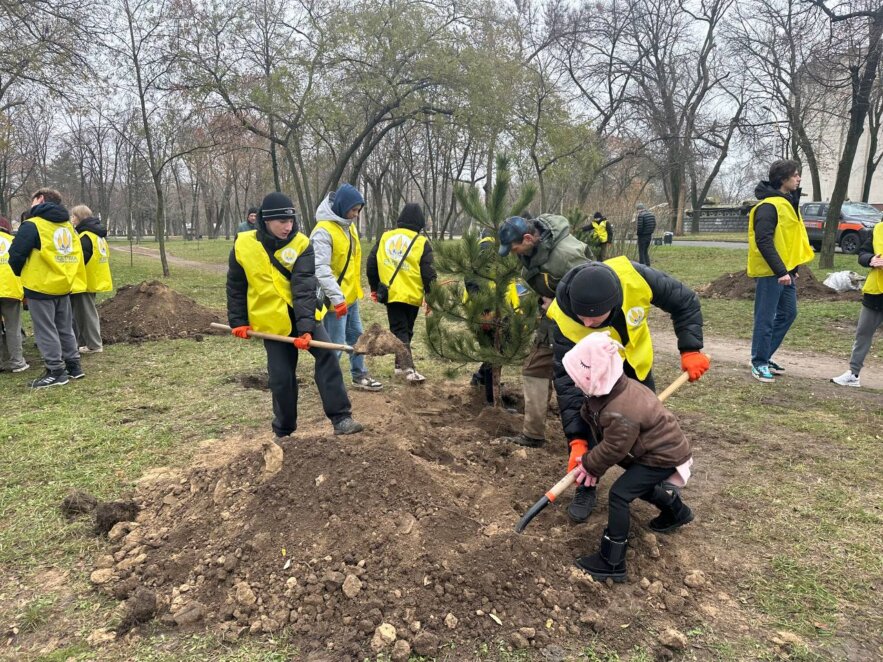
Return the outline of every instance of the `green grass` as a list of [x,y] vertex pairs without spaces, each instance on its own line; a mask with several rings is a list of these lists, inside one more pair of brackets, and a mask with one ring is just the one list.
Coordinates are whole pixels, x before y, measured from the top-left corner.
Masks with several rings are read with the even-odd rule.
[[[207,239],[188,241],[178,239],[165,242],[167,254],[176,257],[199,262],[225,264],[233,245],[233,240],[220,239]],[[140,241],[134,246],[158,250],[160,244],[155,241]],[[114,271],[120,258],[128,259],[125,254],[114,250]],[[128,248],[128,242],[113,242],[113,246],[121,246]]]

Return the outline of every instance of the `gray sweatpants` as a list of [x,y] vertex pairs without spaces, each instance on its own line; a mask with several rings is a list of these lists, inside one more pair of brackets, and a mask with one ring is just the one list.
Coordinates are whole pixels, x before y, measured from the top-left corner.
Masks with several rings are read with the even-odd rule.
[[3,335],[0,344],[0,368],[11,370],[20,369],[27,365],[23,357],[21,326],[22,303],[20,300],[3,298],[0,302],[0,313],[3,319]]
[[97,293],[87,292],[70,295],[71,304],[74,320],[74,329],[79,347],[87,346],[90,350],[102,349],[102,341],[100,333],[100,321],[95,301]]
[[72,327],[72,315],[69,295],[47,299],[39,299],[29,298],[28,302],[34,329],[34,339],[48,370],[55,371],[65,368],[67,362],[80,362],[80,356],[76,339]]
[[859,375],[862,368],[864,361],[870,349],[875,332],[883,323],[883,311],[876,311],[862,305],[857,325],[856,334],[850,360],[850,368],[854,375]]

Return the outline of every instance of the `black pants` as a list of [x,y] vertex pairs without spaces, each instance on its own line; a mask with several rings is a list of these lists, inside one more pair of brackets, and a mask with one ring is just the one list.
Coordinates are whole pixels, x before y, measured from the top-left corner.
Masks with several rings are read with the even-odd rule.
[[[400,302],[387,303],[387,314],[390,331],[410,350],[410,344],[414,334],[414,327],[417,316],[419,312],[419,306],[415,306]],[[401,368],[408,367],[400,365],[399,357],[397,355],[395,368]]]
[[626,540],[630,526],[630,503],[638,498],[646,501],[662,509],[670,504],[672,497],[665,498],[662,490],[657,492],[656,487],[674,472],[674,468],[659,468],[638,464],[632,464],[611,486],[608,497],[608,535],[613,540]]
[[638,261],[646,266],[650,266],[649,248],[652,240],[652,235],[638,235],[637,238],[639,257]]
[[[297,429],[297,412],[298,388],[296,377],[299,350],[292,344],[268,340],[264,340],[264,344],[267,355],[267,366],[272,397],[274,416],[272,427],[277,436],[288,436]],[[319,392],[325,415],[334,423],[351,415],[351,404],[345,389],[338,359],[335,351],[320,349],[309,349],[315,360],[314,379]],[[316,340],[330,342],[329,337],[321,324],[317,324],[312,336]]]

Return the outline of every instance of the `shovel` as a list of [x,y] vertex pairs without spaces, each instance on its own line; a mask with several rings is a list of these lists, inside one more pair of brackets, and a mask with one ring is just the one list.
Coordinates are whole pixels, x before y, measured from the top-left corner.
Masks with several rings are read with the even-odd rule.
[[[560,480],[540,499],[528,510],[515,527],[516,533],[522,533],[527,526],[535,516],[541,512],[549,503],[553,503],[575,480],[579,468],[575,468]],[[681,386],[689,380],[689,374],[685,371],[668,387],[657,397],[662,403],[675,391]]]
[[[359,354],[363,353],[355,350],[352,346],[348,345],[315,340],[310,340],[309,346],[313,348],[341,351],[353,354]],[[248,337],[270,340],[292,344],[295,338],[287,336],[248,330],[247,333]],[[233,329],[227,325],[212,322],[210,326],[216,329],[229,332]]]

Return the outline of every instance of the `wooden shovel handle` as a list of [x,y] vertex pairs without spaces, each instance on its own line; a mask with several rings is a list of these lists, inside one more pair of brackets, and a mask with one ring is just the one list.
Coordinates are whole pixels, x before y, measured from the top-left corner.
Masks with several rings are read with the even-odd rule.
[[[253,330],[247,330],[247,336],[255,338],[264,339],[293,344],[294,339],[293,337],[255,331]],[[348,345],[314,340],[310,340],[310,347],[332,350],[343,351],[350,353],[354,353],[354,348]],[[227,325],[216,323],[209,324],[213,328],[230,332],[232,329]]]

